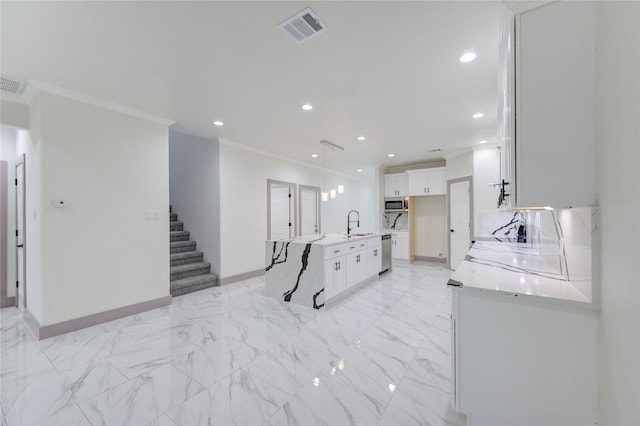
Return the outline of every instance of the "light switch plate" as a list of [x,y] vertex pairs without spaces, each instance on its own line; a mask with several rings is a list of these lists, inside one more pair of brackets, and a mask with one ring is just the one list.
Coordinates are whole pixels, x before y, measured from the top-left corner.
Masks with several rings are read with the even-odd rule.
[[52,204],[54,208],[64,208],[68,207],[68,203],[63,200],[53,200]]

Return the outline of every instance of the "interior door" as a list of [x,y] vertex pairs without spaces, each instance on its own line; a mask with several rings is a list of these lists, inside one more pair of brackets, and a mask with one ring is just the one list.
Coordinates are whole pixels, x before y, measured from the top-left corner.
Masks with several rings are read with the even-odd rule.
[[449,215],[450,231],[449,236],[450,258],[450,266],[453,271],[464,258],[469,249],[471,238],[471,225],[470,180],[462,180],[462,181],[451,183],[449,190]]
[[16,187],[16,259],[17,289],[16,306],[20,308],[26,307],[26,248],[25,203],[25,156],[23,153],[16,161],[15,165]]
[[311,235],[320,233],[320,188],[304,186],[299,186],[300,196],[300,222],[301,226],[300,235]]
[[295,195],[295,184],[269,180],[268,183],[268,199],[269,204],[268,219],[268,239],[272,240],[289,239],[295,237],[296,233],[295,215],[296,213],[294,193]]

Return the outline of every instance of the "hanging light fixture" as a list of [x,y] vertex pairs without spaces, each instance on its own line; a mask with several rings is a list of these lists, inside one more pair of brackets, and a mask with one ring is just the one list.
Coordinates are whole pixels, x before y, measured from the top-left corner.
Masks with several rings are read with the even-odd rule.
[[329,194],[326,190],[326,148],[327,147],[323,148],[324,153],[323,158],[323,166],[324,164],[323,171],[323,189],[321,192],[321,198],[323,202],[327,202]]
[[[339,176],[337,188],[339,194],[343,194],[344,192],[344,186],[342,182],[342,177]],[[344,151],[343,150],[340,154],[340,167],[339,172],[342,173],[343,167],[343,153]]]
[[[320,143],[324,146],[330,148],[331,150],[344,151],[344,148],[331,142],[325,140],[321,140]],[[337,191],[335,188],[331,188],[329,192],[330,197],[333,199],[335,198],[337,193],[341,193],[340,194],[344,192],[344,185],[338,183],[337,187]]]

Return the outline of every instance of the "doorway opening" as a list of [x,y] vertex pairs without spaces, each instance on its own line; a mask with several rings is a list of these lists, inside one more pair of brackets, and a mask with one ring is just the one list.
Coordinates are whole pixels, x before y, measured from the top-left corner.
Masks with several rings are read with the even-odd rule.
[[448,226],[449,268],[454,271],[464,258],[469,249],[473,232],[473,193],[472,176],[450,180],[447,182],[448,204],[447,212]]
[[27,283],[26,270],[26,264],[27,260],[26,251],[26,193],[25,170],[26,162],[24,153],[16,159],[15,170],[16,202],[15,206],[16,212],[16,277],[17,281],[16,284],[17,288],[16,293],[16,306],[24,309],[27,305],[27,294],[26,287]]
[[296,192],[296,184],[293,183],[267,179],[267,220],[268,224],[267,229],[268,233],[267,238],[269,240],[290,239],[296,236],[297,224],[296,219],[297,215]]
[[303,185],[299,185],[298,189],[299,193],[299,222],[300,226],[299,235],[307,235],[320,234],[321,232],[320,217],[320,200],[321,188],[317,187]]

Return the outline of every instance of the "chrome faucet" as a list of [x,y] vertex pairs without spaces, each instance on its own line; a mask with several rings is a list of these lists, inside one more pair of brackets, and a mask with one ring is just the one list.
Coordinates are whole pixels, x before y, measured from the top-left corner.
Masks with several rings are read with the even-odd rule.
[[[347,219],[347,235],[349,235],[352,228],[350,228],[350,224],[353,222],[356,222],[358,228],[360,226],[359,223],[359,212],[356,210],[352,210],[350,211],[349,211]],[[355,221],[350,220],[350,214],[355,212],[357,215],[357,220]]]

